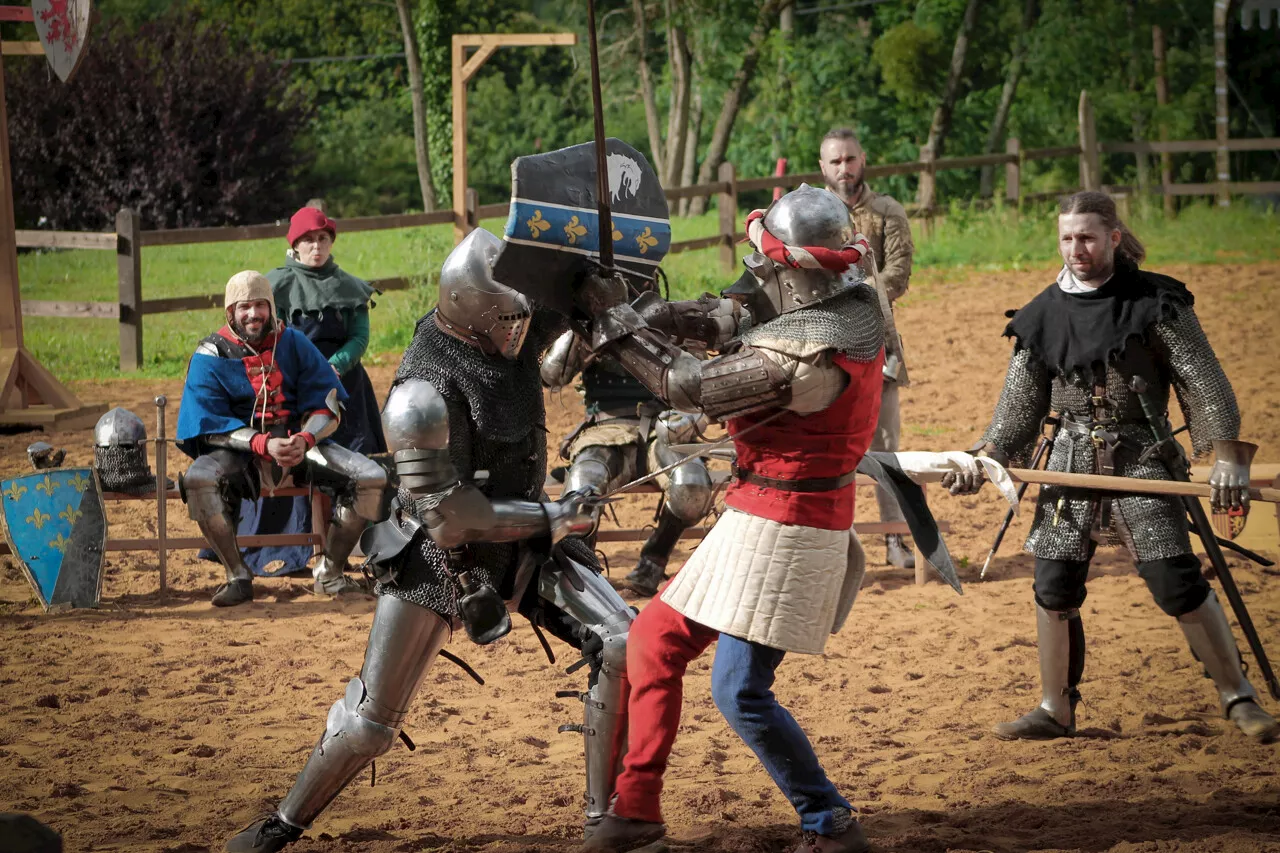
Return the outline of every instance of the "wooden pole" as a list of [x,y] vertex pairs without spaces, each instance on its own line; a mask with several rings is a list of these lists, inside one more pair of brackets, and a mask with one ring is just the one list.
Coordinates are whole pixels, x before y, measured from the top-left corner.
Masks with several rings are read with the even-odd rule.
[[[468,185],[467,156],[467,105],[466,101],[467,83],[494,52],[500,47],[527,47],[570,46],[577,44],[577,35],[573,33],[515,33],[511,34],[454,34],[451,40],[452,152],[453,172],[452,197],[455,245],[473,229],[467,225],[466,196]],[[473,46],[476,50],[469,59],[465,51]]]
[[120,372],[132,372],[138,370],[143,360],[142,321],[141,305],[142,301],[140,220],[135,211],[125,207],[116,214],[118,294],[120,309],[119,328]]
[[721,263],[726,272],[732,273],[736,263],[734,240],[736,229],[738,206],[736,176],[736,171],[732,162],[724,161],[718,168],[718,180],[728,185],[717,196],[717,204],[720,232],[722,239],[720,250]]
[[1080,147],[1080,164],[1079,168],[1081,185],[1084,190],[1099,190],[1101,185],[1101,175],[1099,151],[1097,142],[1094,110],[1087,90],[1082,90],[1079,101],[1078,120]]
[[1215,69],[1216,137],[1218,144],[1216,155],[1217,204],[1224,207],[1230,205],[1230,199],[1227,184],[1230,180],[1230,162],[1228,149],[1229,117],[1228,113],[1226,31],[1228,0],[1214,0],[1214,61]]
[[[4,351],[15,350],[23,346],[22,314],[17,263],[16,238],[16,221],[13,204],[13,188],[10,161],[3,63],[0,63],[0,290],[6,298],[0,298],[0,346]],[[6,400],[0,398],[0,407],[5,406]]]
[[[1168,106],[1169,96],[1166,69],[1166,49],[1163,31],[1159,25],[1154,25],[1152,29],[1153,50],[1156,76],[1155,83],[1157,104],[1160,109]],[[1175,213],[1175,200],[1170,190],[1173,183],[1172,168],[1172,154],[1163,151],[1160,155],[1161,171],[1161,180],[1164,213],[1167,218],[1172,218]],[[1168,125],[1162,118],[1159,122],[1159,138],[1162,142],[1168,139]]]
[[465,195],[468,180],[466,147],[467,129],[466,79],[463,70],[466,49],[457,34],[452,39],[452,82],[451,86],[452,112],[452,148],[453,168],[452,203],[455,215],[454,226],[455,243],[461,241],[470,231],[466,224]]
[[165,412],[167,398],[162,394],[154,399],[157,411],[157,428],[155,474],[156,482],[158,559],[160,593],[162,597],[167,591],[167,501],[168,497],[167,478],[167,446]]
[[[1197,483],[1075,473],[1017,468],[1008,468],[1008,472],[1014,482],[1033,483],[1043,485],[1064,486],[1088,490],[1160,495],[1200,497],[1209,498],[1212,488],[1206,483]],[[1280,489],[1268,488],[1249,488],[1251,501],[1280,502]]]

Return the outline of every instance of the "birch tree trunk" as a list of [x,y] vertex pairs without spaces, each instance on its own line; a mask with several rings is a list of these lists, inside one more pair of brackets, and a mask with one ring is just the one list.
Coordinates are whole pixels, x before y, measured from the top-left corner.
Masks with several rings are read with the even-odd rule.
[[432,181],[425,114],[423,77],[413,21],[408,6],[408,0],[395,0],[402,33],[410,83],[416,162],[424,210],[428,212],[435,211],[437,204],[436,194]]
[[[744,53],[742,62],[725,96],[722,107],[698,173],[698,183],[709,183],[723,161],[734,123],[743,101],[748,86],[758,65],[763,41],[777,18],[780,0],[766,0],[761,5]],[[707,205],[706,196],[693,199],[690,208],[691,215],[700,215],[705,212]],[[978,0],[970,0],[971,5]]]
[[[947,79],[942,99],[934,114],[926,145],[935,161],[942,157],[946,140],[950,130],[954,108],[958,95],[970,38],[977,18],[979,0],[968,0],[954,46]],[[929,207],[933,205],[932,181],[926,182],[922,180],[917,202],[920,207]]]
[[[1026,0],[1021,26],[1014,47],[998,106],[982,153],[987,154],[994,153],[1004,136],[1008,118],[1020,79],[1024,61],[1028,50],[1029,34],[1034,25],[1039,14],[1039,0]],[[981,171],[980,184],[980,193],[983,198],[990,198],[994,191],[994,166],[984,166]]]

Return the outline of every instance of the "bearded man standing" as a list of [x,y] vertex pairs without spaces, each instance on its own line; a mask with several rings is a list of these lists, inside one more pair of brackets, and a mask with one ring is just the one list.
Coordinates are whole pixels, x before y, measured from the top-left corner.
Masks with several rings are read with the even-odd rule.
[[367,524],[386,517],[383,494],[387,484],[387,473],[376,462],[327,440],[340,426],[339,403],[347,398],[339,379],[319,350],[304,335],[277,322],[271,284],[259,271],[243,271],[230,278],[225,291],[226,324],[199,344],[189,364],[178,418],[177,445],[195,460],[179,483],[191,517],[225,567],[227,580],[212,596],[214,606],[235,606],[253,599],[252,575],[238,546],[236,516],[242,499],[255,501],[264,487],[280,486],[291,473],[295,484],[312,482],[336,498],[322,558],[313,571],[317,593],[340,593],[353,585],[344,575],[349,556]]
[[[1146,410],[1166,411],[1172,387],[1185,417],[1194,454],[1214,453],[1216,460],[1209,479],[1215,511],[1247,509],[1250,449],[1239,440],[1240,414],[1234,392],[1193,310],[1193,296],[1180,281],[1138,268],[1146,256],[1143,246],[1118,218],[1114,201],[1102,192],[1079,192],[1062,202],[1058,219],[1059,246],[1064,265],[1056,280],[1017,313],[1004,332],[1016,342],[1001,395],[977,452],[1003,462],[1026,458],[1049,412],[1057,411],[1060,424],[1047,467],[1052,471],[1172,480],[1166,464],[1144,452],[1153,437]],[[1260,707],[1256,691],[1246,678],[1230,625],[1193,552],[1185,510],[1179,499],[1149,494],[1103,493],[1045,485],[1040,492],[1026,549],[1035,555],[1034,588],[1042,694],[1040,705],[1018,719],[994,726],[1000,739],[1048,739],[1073,736],[1085,659],[1085,632],[1079,609],[1085,601],[1088,570],[1097,545],[1117,541],[1126,545],[1159,608],[1178,622],[1193,652],[1218,690],[1223,715],[1247,734],[1265,742],[1280,734],[1276,721]],[[971,493],[981,486],[981,475],[946,475],[941,482],[955,494]]]
[[[868,240],[878,272],[879,283],[890,305],[908,290],[914,247],[905,210],[895,199],[873,191],[864,181],[866,156],[853,130],[838,127],[825,134],[820,146],[820,166],[827,188],[849,207],[857,231]],[[880,413],[870,451],[898,451],[901,430],[899,388],[908,382],[901,344],[890,316],[886,318],[886,351]],[[915,559],[910,549],[906,548],[901,534],[888,534],[886,538],[886,557],[889,564],[902,568],[915,568]],[[895,499],[882,487],[876,487],[880,521],[903,523],[905,519]]]

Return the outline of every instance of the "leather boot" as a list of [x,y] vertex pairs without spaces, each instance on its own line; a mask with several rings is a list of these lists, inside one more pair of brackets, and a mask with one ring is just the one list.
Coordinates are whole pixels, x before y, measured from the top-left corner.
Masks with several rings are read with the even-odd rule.
[[635,820],[619,816],[610,811],[588,828],[588,833],[580,850],[584,853],[628,853],[655,843],[663,838],[666,833],[665,825],[661,823]]
[[1078,610],[1051,611],[1037,605],[1038,650],[1042,685],[1042,701],[1037,708],[1013,721],[998,724],[992,728],[996,737],[1006,740],[1023,739],[1043,740],[1074,736],[1075,730],[1075,708],[1081,696],[1076,688],[1083,671],[1084,636]]
[[228,840],[224,848],[227,853],[276,853],[302,836],[303,830],[284,822],[275,813],[257,820]]
[[211,598],[211,603],[217,607],[229,607],[252,601],[254,597],[254,592],[251,579],[245,578],[233,578],[218,587]]
[[622,586],[642,596],[649,597],[656,595],[660,584],[665,578],[665,566],[642,554],[634,570],[623,579]]
[[862,828],[849,809],[838,808],[834,810],[836,815],[835,829],[831,835],[823,835],[813,832],[806,832],[803,843],[792,853],[869,853],[871,846]]
[[1177,618],[1192,650],[1217,688],[1224,717],[1233,721],[1243,733],[1265,743],[1280,738],[1280,724],[1257,704],[1257,693],[1244,673],[1239,652],[1227,618],[1215,593],[1211,591],[1205,601],[1195,610]]
[[886,565],[892,565],[898,568],[909,569],[914,569],[916,565],[915,557],[912,551],[906,548],[902,534],[890,534],[885,536],[886,558]]

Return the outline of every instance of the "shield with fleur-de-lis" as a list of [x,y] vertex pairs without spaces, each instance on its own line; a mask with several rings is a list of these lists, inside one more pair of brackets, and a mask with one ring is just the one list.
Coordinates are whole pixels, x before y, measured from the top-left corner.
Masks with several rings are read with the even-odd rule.
[[66,468],[0,481],[0,507],[6,537],[13,554],[17,559],[45,609],[59,605],[75,607],[96,607],[100,594],[107,527],[100,486],[92,468]]
[[[494,279],[521,292],[540,304],[566,314],[572,313],[573,289],[600,254],[601,238],[597,200],[595,143],[587,143],[540,154],[518,157],[512,166],[512,197],[502,245],[494,266]],[[640,152],[616,138],[606,140],[606,158],[614,265],[640,289],[647,289],[671,243],[669,213],[664,191],[652,167]]]

